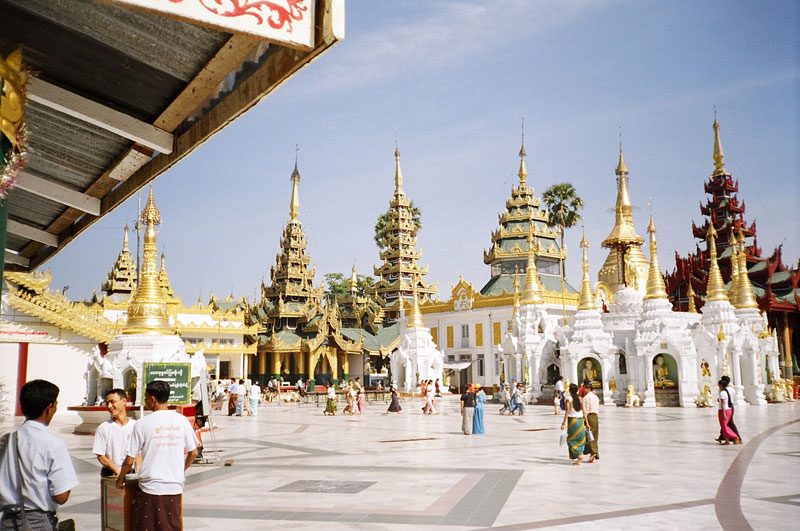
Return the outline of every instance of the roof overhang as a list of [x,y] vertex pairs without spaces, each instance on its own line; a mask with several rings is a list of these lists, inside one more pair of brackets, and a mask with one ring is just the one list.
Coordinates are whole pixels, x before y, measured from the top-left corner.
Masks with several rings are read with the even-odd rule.
[[[289,13],[258,12],[257,4],[238,4],[243,13],[221,12],[214,21],[195,17],[190,13],[153,13],[150,5],[170,4],[151,0],[114,0],[107,2],[64,0],[0,0],[0,58],[21,47],[24,64],[33,72],[24,117],[28,135],[27,162],[8,198],[9,218],[5,254],[6,269],[32,271],[73,241],[77,236],[275,90],[280,85],[344,37],[344,0],[280,0],[270,3]],[[265,27],[286,26],[297,31],[304,22],[309,35],[297,39],[276,33],[253,36],[261,30],[241,29],[241,21],[258,21],[258,13]]]

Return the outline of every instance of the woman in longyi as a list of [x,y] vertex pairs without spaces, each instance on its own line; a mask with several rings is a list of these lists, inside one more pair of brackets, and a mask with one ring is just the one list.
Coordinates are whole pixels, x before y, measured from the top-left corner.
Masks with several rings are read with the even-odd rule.
[[566,406],[564,419],[561,426],[562,432],[566,427],[567,431],[567,442],[570,459],[575,459],[574,465],[580,465],[582,459],[586,438],[581,400],[578,394],[578,386],[570,383],[569,392],[565,397]]

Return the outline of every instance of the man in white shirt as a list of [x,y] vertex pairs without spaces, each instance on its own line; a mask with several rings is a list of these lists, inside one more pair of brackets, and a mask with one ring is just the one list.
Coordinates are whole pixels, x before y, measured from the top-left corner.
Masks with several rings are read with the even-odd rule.
[[565,410],[564,398],[565,388],[563,375],[559,377],[555,385],[555,393],[554,402],[556,402],[555,415],[558,415]]
[[255,382],[253,382],[250,388],[249,393],[249,414],[252,416],[257,416],[258,412],[258,407],[261,397],[261,389],[259,385]]
[[240,378],[237,389],[236,416],[242,416],[244,410],[245,402],[247,395],[247,389],[244,380]]
[[138,531],[182,531],[182,495],[185,479],[185,472],[197,456],[197,441],[192,428],[186,417],[168,409],[169,383],[157,380],[147,384],[145,391],[145,406],[154,412],[142,418],[135,424],[127,451],[127,455],[117,478],[117,487],[122,488],[127,473],[131,470],[136,456],[142,453],[142,460],[139,470],[139,484],[133,498],[132,527]]
[[[599,436],[599,421],[598,416],[600,403],[599,398],[593,391],[590,380],[586,379],[584,383],[585,394],[581,400],[583,414],[587,431],[587,438],[584,450],[584,454],[590,456],[588,462],[593,462],[599,458],[598,442]],[[591,432],[591,441],[588,433]]]
[[305,386],[303,382],[302,377],[300,377],[296,383],[296,391],[297,393],[299,398],[302,398],[305,394]]
[[57,410],[58,386],[44,380],[33,380],[22,386],[19,397],[21,409],[26,419],[25,423],[16,431],[0,438],[0,526],[3,531],[21,529],[25,519],[32,530],[54,530],[58,520],[56,514],[57,506],[66,503],[72,489],[79,484],[65,443],[49,431],[48,427]]
[[125,459],[128,444],[134,425],[136,421],[128,418],[126,409],[127,401],[127,396],[124,390],[116,388],[106,392],[106,403],[111,419],[98,427],[95,433],[94,442],[92,451],[103,466],[101,470],[101,477],[109,477],[118,475],[122,463]]

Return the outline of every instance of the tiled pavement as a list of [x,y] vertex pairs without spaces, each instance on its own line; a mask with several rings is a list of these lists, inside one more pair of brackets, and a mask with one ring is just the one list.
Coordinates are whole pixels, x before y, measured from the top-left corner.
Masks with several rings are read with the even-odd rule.
[[[384,415],[385,405],[373,404],[364,416],[326,417],[314,405],[263,405],[257,418],[215,417],[219,429],[215,431],[220,457],[233,460],[233,466],[192,466],[183,500],[186,529],[416,529],[573,529],[581,524],[608,529],[793,529],[800,516],[800,403],[741,408],[735,417],[746,443],[722,447],[713,441],[718,432],[715,409],[628,409],[605,406],[600,411],[600,461],[575,467],[568,461],[566,448],[558,446],[560,420],[549,407],[529,407],[524,417],[500,417],[497,405],[487,405],[486,435],[462,436],[456,398],[444,399],[439,416],[423,416],[416,401],[405,401],[402,415]],[[55,419],[52,428],[68,442],[81,482],[60,514],[75,518],[80,529],[99,529],[99,466],[91,454],[91,437],[70,434],[76,420],[66,415]],[[212,448],[212,440],[205,434],[206,448]],[[13,427],[7,421],[0,433]]]

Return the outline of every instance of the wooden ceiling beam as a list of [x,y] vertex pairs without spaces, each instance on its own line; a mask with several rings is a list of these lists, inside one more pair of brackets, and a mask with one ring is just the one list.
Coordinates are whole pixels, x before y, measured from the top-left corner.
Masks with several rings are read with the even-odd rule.
[[7,232],[31,240],[36,241],[49,246],[54,247],[58,246],[58,236],[32,226],[9,219],[7,222]]
[[5,249],[4,254],[4,262],[7,264],[11,264],[18,265],[24,267],[29,267],[30,260],[15,253],[11,252],[7,249]]
[[163,153],[170,153],[173,148],[173,135],[159,128],[96,102],[73,93],[35,77],[31,77],[29,86],[28,99],[80,120],[94,125],[147,147]]
[[73,190],[43,178],[24,172],[20,172],[17,179],[16,187],[52,201],[66,205],[77,209],[83,212],[98,216],[101,210],[101,200]]

